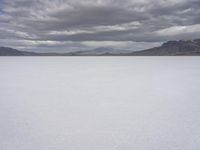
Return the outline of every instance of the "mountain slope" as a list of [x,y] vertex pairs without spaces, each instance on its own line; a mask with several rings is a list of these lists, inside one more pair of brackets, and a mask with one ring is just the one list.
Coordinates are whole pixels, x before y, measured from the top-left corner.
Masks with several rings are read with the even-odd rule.
[[30,52],[20,51],[12,48],[4,47],[0,47],[0,56],[38,56],[39,54],[38,53]]
[[200,39],[195,39],[197,40],[192,40],[182,41],[184,40],[176,41],[170,41],[165,43],[161,46],[160,47],[156,47],[154,48],[141,51],[134,52],[129,55],[138,56],[170,56],[185,55],[192,56],[196,55],[200,55]]
[[179,55],[188,56],[200,56],[200,39],[195,39],[197,40],[191,40],[183,41],[185,40],[175,41],[170,41],[165,43],[159,47],[157,47],[141,51],[134,51],[136,52],[125,50],[116,50],[112,48],[107,48],[103,47],[92,50],[84,51],[80,51],[64,53],[39,53],[20,51],[15,49],[3,47],[0,47],[0,56],[175,56]]
[[99,47],[101,48],[97,48],[93,50],[83,51],[78,51],[69,53],[67,53],[72,55],[75,56],[98,56],[113,55],[120,55],[120,54],[122,55],[131,53],[133,51],[123,50],[118,50],[111,48],[103,47]]

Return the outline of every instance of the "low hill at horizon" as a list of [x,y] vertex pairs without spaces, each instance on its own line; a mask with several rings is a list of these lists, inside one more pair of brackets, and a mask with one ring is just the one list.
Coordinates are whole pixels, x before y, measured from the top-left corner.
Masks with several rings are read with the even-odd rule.
[[116,50],[112,48],[101,47],[93,50],[83,51],[70,52],[62,53],[38,53],[34,52],[20,51],[12,48],[4,47],[0,47],[0,56],[200,56],[200,39],[197,39],[193,40],[187,40],[173,41],[169,41],[163,44],[159,47],[157,47],[145,50],[137,51],[120,50]]

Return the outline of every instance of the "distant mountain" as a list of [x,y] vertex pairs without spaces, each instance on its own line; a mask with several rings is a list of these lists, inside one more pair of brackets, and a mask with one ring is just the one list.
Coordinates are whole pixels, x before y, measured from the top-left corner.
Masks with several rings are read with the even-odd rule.
[[12,48],[6,47],[0,47],[0,56],[62,56],[69,55],[68,53],[66,54],[62,53],[64,54],[56,53],[38,53],[34,52],[20,51]]
[[30,52],[20,51],[12,48],[4,47],[0,47],[0,56],[38,56],[39,54],[38,53]]
[[125,50],[115,50],[117,49],[103,47],[92,50],[84,51],[80,51],[64,53],[38,53],[32,52],[20,51],[15,49],[4,47],[0,47],[0,56],[175,56],[179,55],[188,56],[200,56],[200,39],[195,39],[197,40],[187,40],[173,41],[169,41],[165,43],[159,47],[157,47],[145,50],[139,51],[134,51],[136,52]]
[[118,50],[111,48],[103,47],[99,47],[101,48],[97,48],[93,50],[83,51],[79,51],[68,53],[66,53],[66,55],[68,54],[76,56],[98,56],[113,55],[121,55],[128,54],[134,51],[122,50]]
[[133,52],[128,55],[135,56],[176,56],[178,55],[193,56],[197,55],[198,57],[200,54],[200,39],[195,39],[197,40],[189,40],[171,41],[167,42],[162,45],[162,46],[149,49],[141,51]]

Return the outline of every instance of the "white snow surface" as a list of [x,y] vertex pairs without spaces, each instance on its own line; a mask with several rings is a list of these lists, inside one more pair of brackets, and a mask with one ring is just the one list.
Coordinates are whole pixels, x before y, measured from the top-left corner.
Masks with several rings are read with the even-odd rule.
[[200,57],[0,57],[0,150],[200,150]]

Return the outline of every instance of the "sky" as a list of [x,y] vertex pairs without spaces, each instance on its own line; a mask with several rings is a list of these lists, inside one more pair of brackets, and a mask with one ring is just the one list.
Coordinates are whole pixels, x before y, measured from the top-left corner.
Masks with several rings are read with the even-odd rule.
[[57,52],[62,52],[82,50],[88,50],[100,47],[110,47],[123,50],[141,50],[161,45],[163,42],[171,40],[191,39],[200,38],[200,0],[0,0],[0,46],[5,46],[28,51]]

